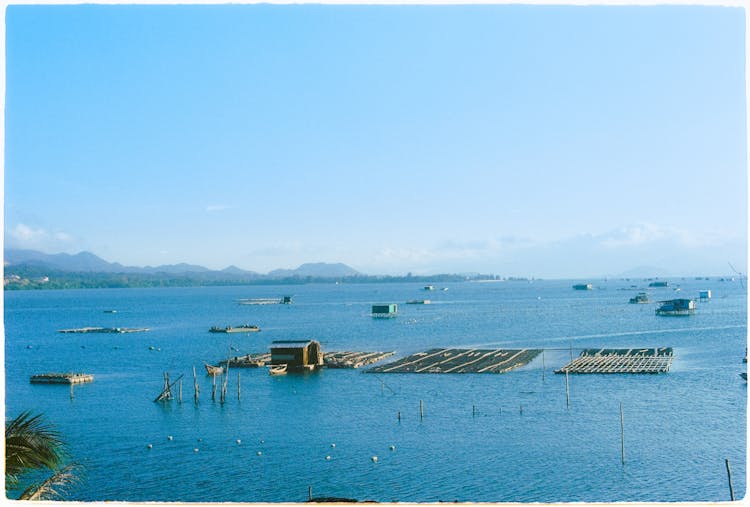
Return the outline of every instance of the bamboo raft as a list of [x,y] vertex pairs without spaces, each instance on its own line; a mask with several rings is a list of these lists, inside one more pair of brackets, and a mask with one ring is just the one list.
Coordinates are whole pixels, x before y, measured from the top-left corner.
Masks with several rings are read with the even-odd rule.
[[427,351],[417,353],[388,364],[375,367],[367,371],[373,373],[504,373],[527,364],[541,353],[541,349],[498,349],[494,350],[480,349],[431,349]]
[[31,376],[30,381],[31,383],[52,384],[74,384],[92,382],[94,378],[93,374],[75,373],[46,373],[44,374],[39,374]]
[[124,333],[145,332],[150,330],[147,328],[122,328],[118,327],[114,328],[102,327],[86,327],[82,328],[68,329],[59,330],[58,333]]
[[358,368],[369,365],[382,360],[394,354],[394,351],[384,352],[358,352],[345,351],[341,352],[329,352],[324,355],[324,365],[328,368]]
[[554,372],[557,373],[603,373],[607,374],[618,373],[631,373],[635,374],[646,373],[651,374],[668,372],[673,358],[673,348],[664,348],[620,349],[584,349],[578,357],[566,365]]

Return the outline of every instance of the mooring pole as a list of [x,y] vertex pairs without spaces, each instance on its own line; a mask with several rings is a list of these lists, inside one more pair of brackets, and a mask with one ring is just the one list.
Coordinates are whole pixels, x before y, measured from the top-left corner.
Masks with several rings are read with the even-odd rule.
[[199,388],[197,380],[197,376],[195,368],[195,366],[193,366],[194,386],[194,401],[197,405],[199,398]]
[[475,417],[475,405],[472,405],[472,417]]
[[568,372],[566,369],[565,374],[565,379],[566,385],[565,383],[566,389],[566,408],[570,409],[569,408],[569,385]]
[[74,385],[72,381],[71,380],[70,389],[70,398],[71,400],[74,399]]
[[728,482],[730,493],[730,497],[731,501],[735,501],[734,493],[733,489],[730,463],[728,459],[725,459],[726,468],[728,477]]
[[238,400],[242,399],[241,398],[241,391],[240,378],[240,374],[238,370],[237,378],[238,376],[237,387],[237,392]]
[[397,419],[400,423],[401,419],[401,413],[399,410],[397,413]]
[[182,403],[182,379],[179,380],[178,395],[178,403]]
[[420,409],[419,407],[420,413],[420,422],[423,418],[423,400],[420,400]]
[[522,415],[523,413],[523,409],[522,404],[519,404],[519,414]]
[[312,485],[308,486],[308,500],[311,501],[312,501]]
[[[622,401],[619,404],[620,415],[621,431],[621,461],[624,466],[625,463],[625,457],[624,434],[624,420],[623,416]],[[730,488],[731,486],[731,480],[730,482]]]
[[542,376],[543,382],[545,379],[545,359],[544,348],[542,351],[542,359],[543,367]]

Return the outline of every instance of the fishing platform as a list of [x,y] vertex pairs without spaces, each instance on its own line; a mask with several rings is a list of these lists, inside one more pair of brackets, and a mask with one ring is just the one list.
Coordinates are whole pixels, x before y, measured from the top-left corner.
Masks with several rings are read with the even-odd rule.
[[367,373],[504,373],[527,364],[541,353],[541,349],[467,349],[443,348],[441,349],[432,349],[405,357],[394,362],[369,369]]
[[554,372],[559,374],[564,373],[598,373],[611,374],[615,373],[648,374],[664,373],[668,372],[674,355],[671,346],[661,348],[621,349],[583,349],[579,357]]
[[49,384],[74,384],[92,382],[94,378],[93,374],[75,373],[47,373],[43,374],[39,374],[31,376],[30,383]]
[[58,333],[120,333],[118,334],[126,333],[145,332],[150,330],[147,328],[122,328],[118,327],[114,328],[106,327],[82,327],[84,328],[67,329],[59,330]]
[[365,366],[378,362],[394,354],[394,351],[384,352],[359,352],[344,351],[340,352],[330,352],[325,354],[324,359],[324,365],[328,368],[352,368],[356,369]]

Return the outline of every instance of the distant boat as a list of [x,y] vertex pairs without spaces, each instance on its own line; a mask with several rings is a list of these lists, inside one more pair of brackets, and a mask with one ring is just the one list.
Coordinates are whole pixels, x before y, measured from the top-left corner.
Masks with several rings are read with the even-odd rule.
[[429,291],[433,291],[435,289],[433,285],[426,285],[428,286],[424,286],[423,290]]
[[593,285],[589,283],[585,284],[577,284],[573,285],[573,289],[578,290],[591,290],[593,289]]
[[405,303],[407,304],[429,304],[432,302],[428,299],[424,299],[426,300],[410,300]]
[[219,375],[221,375],[224,371],[223,367],[219,366],[214,366],[207,363],[205,363],[205,367],[208,375],[214,376]]
[[642,304],[649,303],[648,295],[646,293],[640,292],[642,293],[638,293],[635,297],[631,298],[630,297],[629,303],[634,304]]
[[655,281],[650,283],[649,282],[649,287],[667,287],[669,286],[669,282],[667,281]]
[[664,316],[685,316],[693,314],[695,310],[695,301],[691,299],[674,299],[676,300],[661,301],[660,307],[656,309],[656,314]]
[[214,326],[209,329],[209,332],[216,333],[233,333],[252,332],[256,332],[261,331],[259,327],[255,325],[246,325],[234,326],[228,326],[223,328]]
[[247,298],[239,299],[238,302],[241,305],[259,305],[282,304],[292,304],[292,296],[284,296],[280,298]]
[[278,365],[274,365],[270,366],[269,370],[269,374],[272,375],[282,375],[287,373],[287,364],[280,364]]
[[117,313],[117,310],[111,309],[107,310],[104,310],[104,313]]

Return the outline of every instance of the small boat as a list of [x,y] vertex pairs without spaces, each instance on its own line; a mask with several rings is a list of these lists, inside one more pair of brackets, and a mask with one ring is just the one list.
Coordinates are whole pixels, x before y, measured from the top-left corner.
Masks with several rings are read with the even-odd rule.
[[433,291],[435,289],[433,285],[426,285],[428,286],[424,286],[423,290],[428,291]]
[[269,370],[269,374],[272,375],[282,375],[287,373],[287,364],[280,364],[276,365],[271,365]]
[[212,376],[221,375],[224,371],[223,367],[219,366],[214,366],[204,362],[207,373],[207,374]]
[[214,326],[209,329],[209,332],[216,333],[229,333],[252,332],[256,332],[261,331],[259,327],[255,325],[246,325],[234,326],[228,326],[223,328]]
[[585,283],[587,284],[579,284],[573,285],[573,289],[576,290],[591,290],[593,289],[593,285],[589,283]]
[[424,299],[426,300],[410,300],[405,303],[407,304],[429,304],[432,302],[428,299]]
[[747,373],[745,372],[739,374],[743,379],[743,380],[747,381]]
[[649,303],[648,295],[644,292],[640,292],[642,293],[638,293],[635,297],[631,298],[630,297],[629,303],[632,304],[644,304]]

